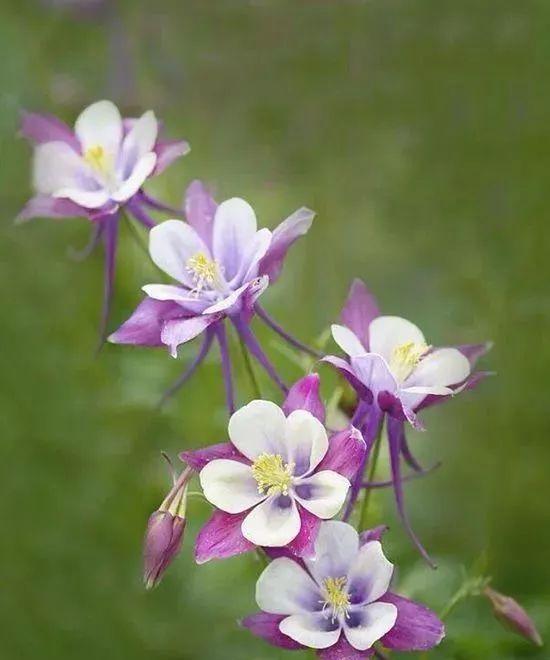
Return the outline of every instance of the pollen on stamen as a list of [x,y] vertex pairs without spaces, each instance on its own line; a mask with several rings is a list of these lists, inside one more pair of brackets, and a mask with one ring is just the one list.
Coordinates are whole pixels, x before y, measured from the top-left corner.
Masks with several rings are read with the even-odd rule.
[[191,275],[196,288],[194,292],[199,293],[206,286],[210,287],[214,286],[218,277],[218,267],[216,261],[209,259],[204,253],[199,252],[188,259],[186,263],[186,269]]
[[95,145],[87,149],[84,155],[84,158],[91,167],[95,170],[102,173],[106,172],[109,168],[109,166],[107,154],[101,145]]
[[430,350],[431,346],[421,343],[417,343],[410,341],[395,347],[392,353],[390,361],[390,367],[396,376],[401,380],[405,380],[420,362],[427,352]]
[[262,453],[254,462],[252,466],[252,473],[258,485],[258,493],[263,494],[271,495],[278,494],[287,495],[291,484],[293,476],[294,464],[292,463],[285,464],[281,455]]
[[332,608],[332,619],[334,620],[339,616],[348,616],[348,612],[350,604],[348,595],[345,589],[347,578],[343,577],[335,578],[329,577],[324,580],[323,585],[325,599],[323,611],[329,608]]

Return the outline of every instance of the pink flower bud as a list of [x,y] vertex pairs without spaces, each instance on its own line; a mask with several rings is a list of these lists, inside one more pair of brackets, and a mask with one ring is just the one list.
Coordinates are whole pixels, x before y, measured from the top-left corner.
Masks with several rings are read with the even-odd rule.
[[542,646],[542,639],[532,620],[527,613],[513,598],[504,595],[496,591],[489,587],[486,587],[483,592],[492,604],[494,613],[497,619],[504,625],[533,643],[538,646]]

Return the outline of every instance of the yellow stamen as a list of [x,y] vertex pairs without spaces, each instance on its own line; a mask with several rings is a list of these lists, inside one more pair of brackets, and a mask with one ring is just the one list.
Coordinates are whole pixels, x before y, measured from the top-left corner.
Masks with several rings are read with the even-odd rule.
[[252,473],[258,485],[258,490],[260,494],[266,493],[268,495],[280,494],[287,495],[290,486],[292,482],[294,465],[293,463],[284,464],[282,456],[278,454],[272,454],[262,453],[254,462],[252,466]]
[[199,252],[188,259],[186,266],[187,271],[191,274],[196,287],[196,292],[199,293],[205,286],[214,287],[219,280],[219,272],[217,263],[209,258],[203,253]]
[[91,167],[98,172],[104,174],[108,173],[111,169],[111,159],[104,149],[101,145],[95,145],[87,149],[84,155],[84,158]]
[[347,614],[350,604],[348,595],[345,591],[345,586],[347,581],[346,577],[334,578],[330,577],[325,579],[323,583],[325,600],[325,607],[331,607],[333,612],[333,618]]
[[422,359],[426,353],[431,347],[423,343],[416,343],[412,342],[406,342],[394,348],[390,361],[390,369],[399,381],[404,381],[412,372]]

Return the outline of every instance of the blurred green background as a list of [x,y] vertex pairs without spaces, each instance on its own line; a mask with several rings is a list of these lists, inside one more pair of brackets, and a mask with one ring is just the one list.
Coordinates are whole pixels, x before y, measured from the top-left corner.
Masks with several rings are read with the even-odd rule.
[[[237,627],[234,621],[254,610],[254,580],[260,568],[251,555],[197,567],[192,560],[193,537],[208,515],[208,506],[192,500],[185,548],[159,588],[147,594],[141,585],[141,540],[147,516],[159,505],[169,478],[158,454],[223,440],[226,424],[217,356],[213,355],[188,387],[160,412],[155,407],[164,388],[178,375],[195,348],[183,350],[177,363],[163,351],[107,346],[99,356],[94,355],[101,294],[101,254],[77,264],[67,253],[87,242],[87,222],[39,220],[16,228],[11,222],[29,195],[30,149],[16,134],[20,108],[54,112],[70,122],[89,102],[108,96],[131,115],[154,107],[171,136],[189,139],[193,151],[147,189],[176,205],[193,177],[210,181],[220,199],[239,194],[254,204],[261,224],[272,227],[301,204],[319,213],[309,236],[294,246],[279,284],[264,295],[264,304],[290,331],[311,342],[337,316],[352,277],[361,276],[378,296],[384,311],[414,319],[434,344],[494,339],[495,348],[482,365],[499,373],[476,390],[423,415],[429,431],[410,435],[414,448],[427,464],[441,458],[444,466],[430,477],[407,486],[408,505],[417,532],[441,565],[435,573],[422,564],[395,519],[391,493],[377,493],[371,522],[389,521],[388,554],[399,567],[400,590],[440,609],[460,582],[460,570],[486,553],[495,588],[515,596],[530,610],[545,638],[550,638],[548,479],[550,453],[548,413],[550,349],[549,236],[547,214],[550,122],[548,2],[419,0],[277,2],[273,0],[200,2],[129,0],[93,13],[58,9],[69,1],[4,0],[0,9],[0,190],[4,228],[0,254],[4,311],[0,326],[2,389],[0,403],[3,443],[0,558],[4,567],[0,590],[2,657],[9,660],[60,659],[249,660],[287,657]],[[548,658],[547,653],[502,630],[484,601],[476,598],[459,606],[448,620],[448,639],[429,657],[468,659]],[[123,231],[112,328],[126,318],[140,298],[139,287],[157,276],[128,231]],[[263,343],[289,381],[302,373],[271,334],[262,332]],[[324,393],[328,398],[334,377],[323,367]],[[252,395],[243,376],[240,403]]]

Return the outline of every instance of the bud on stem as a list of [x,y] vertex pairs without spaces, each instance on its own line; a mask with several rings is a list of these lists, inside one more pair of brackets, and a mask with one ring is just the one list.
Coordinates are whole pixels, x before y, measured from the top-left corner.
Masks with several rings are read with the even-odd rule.
[[513,598],[504,595],[487,586],[484,590],[483,593],[491,602],[495,616],[501,623],[515,632],[538,646],[542,646],[543,643],[540,635],[534,623],[527,613]]

